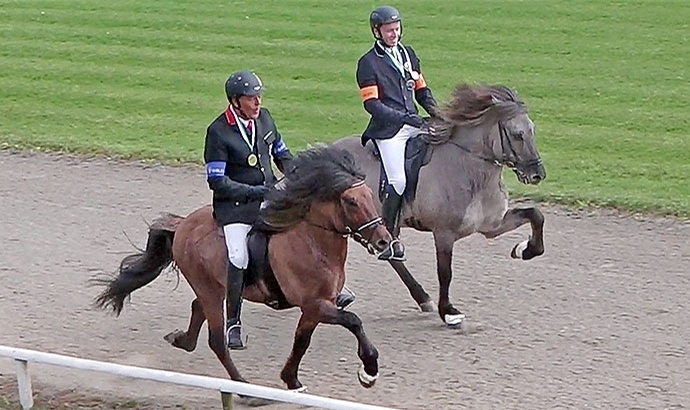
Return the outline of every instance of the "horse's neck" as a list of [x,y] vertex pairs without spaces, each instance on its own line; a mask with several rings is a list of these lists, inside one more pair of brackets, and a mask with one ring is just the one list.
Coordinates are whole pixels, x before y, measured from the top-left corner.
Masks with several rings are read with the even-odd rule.
[[497,141],[494,134],[498,133],[498,129],[497,124],[489,124],[491,125],[469,126],[459,126],[454,129],[449,142],[453,143],[474,156],[487,160],[493,159],[500,160],[502,156],[500,145],[496,143]]
[[[309,229],[312,236],[323,237],[324,233],[327,233],[327,236],[333,236],[332,240],[328,241],[328,246],[347,246],[347,239],[342,233],[346,231],[346,227],[340,219],[337,205],[330,202],[321,202],[312,204],[306,218],[306,227]],[[320,241],[315,242],[320,243]]]

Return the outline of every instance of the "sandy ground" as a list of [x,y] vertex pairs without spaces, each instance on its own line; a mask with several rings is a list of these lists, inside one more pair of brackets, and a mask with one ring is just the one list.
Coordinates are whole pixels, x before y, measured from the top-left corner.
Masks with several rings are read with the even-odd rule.
[[[314,394],[404,409],[678,409],[690,407],[689,310],[690,223],[670,219],[622,216],[609,212],[571,212],[557,208],[544,208],[546,254],[530,262],[510,260],[510,248],[529,234],[526,227],[490,242],[476,235],[456,243],[451,300],[468,315],[466,330],[446,329],[437,314],[421,314],[392,269],[373,258],[353,242],[348,263],[348,284],[359,296],[352,310],[362,317],[366,331],[380,351],[381,378],[373,389],[365,390],[356,381],[357,361],[355,339],[343,328],[320,326],[301,367],[301,380]],[[98,289],[87,287],[87,279],[104,272],[114,272],[120,260],[133,249],[125,234],[138,246],[144,245],[148,222],[164,210],[184,215],[211,200],[201,167],[174,167],[71,158],[67,156],[0,152],[0,344],[186,373],[225,377],[222,367],[205,343],[205,328],[197,351],[190,354],[169,346],[162,337],[176,328],[186,328],[192,294],[187,284],[170,272],[134,294],[121,317],[115,318],[89,306]],[[48,391],[80,390],[96,396],[157,402],[156,408],[221,408],[217,392],[35,364],[31,366],[34,383]],[[263,306],[246,304],[243,315],[250,348],[233,356],[246,377],[258,384],[283,388],[278,374],[289,352],[298,311],[275,312]],[[435,300],[438,287],[431,235],[408,230],[402,234],[408,249],[408,265]],[[0,358],[0,382],[8,384],[14,377],[12,360]],[[297,406],[279,404],[264,409],[293,409]]]

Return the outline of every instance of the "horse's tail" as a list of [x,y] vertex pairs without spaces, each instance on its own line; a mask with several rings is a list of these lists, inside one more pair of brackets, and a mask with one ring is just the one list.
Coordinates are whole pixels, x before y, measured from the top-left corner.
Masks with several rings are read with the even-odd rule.
[[148,284],[158,277],[163,270],[173,261],[172,246],[177,225],[185,218],[172,214],[167,214],[154,220],[150,227],[146,248],[144,251],[127,256],[120,262],[119,274],[115,278],[95,279],[96,284],[104,285],[106,288],[94,301],[95,306],[104,309],[110,308],[118,317],[122,310],[125,301],[132,292]]

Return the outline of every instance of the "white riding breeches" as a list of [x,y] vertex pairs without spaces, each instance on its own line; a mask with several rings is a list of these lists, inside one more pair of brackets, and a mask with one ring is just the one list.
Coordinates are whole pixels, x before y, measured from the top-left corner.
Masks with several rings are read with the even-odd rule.
[[407,140],[419,134],[421,130],[412,126],[405,124],[396,135],[389,139],[379,140],[374,140],[379,150],[388,181],[399,195],[403,194],[406,186],[405,163],[405,149]]
[[233,224],[224,225],[223,228],[229,261],[236,267],[240,269],[245,269],[248,267],[249,259],[249,255],[247,241],[247,237],[252,225],[240,223],[231,223]]

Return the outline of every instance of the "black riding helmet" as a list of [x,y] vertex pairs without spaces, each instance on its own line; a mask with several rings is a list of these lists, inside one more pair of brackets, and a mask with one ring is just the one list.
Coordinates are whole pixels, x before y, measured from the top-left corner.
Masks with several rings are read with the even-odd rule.
[[248,71],[239,71],[230,75],[225,84],[226,95],[229,101],[233,98],[237,98],[243,96],[253,96],[262,94],[264,90],[262,82],[255,73]]
[[[379,30],[381,25],[401,21],[400,13],[394,7],[390,6],[382,6],[375,9],[370,15],[370,25],[372,33],[376,39],[380,39],[380,34]],[[401,28],[401,36],[402,34],[402,26]]]

